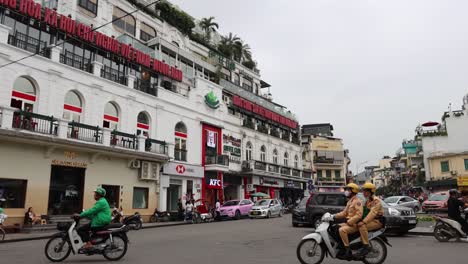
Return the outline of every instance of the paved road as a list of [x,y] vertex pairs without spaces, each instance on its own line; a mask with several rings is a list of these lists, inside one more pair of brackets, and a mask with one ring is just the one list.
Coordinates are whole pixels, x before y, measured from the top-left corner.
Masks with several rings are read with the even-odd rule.
[[[131,244],[127,255],[120,263],[158,263],[181,264],[185,263],[198,264],[236,264],[240,263],[271,264],[277,263],[286,264],[298,263],[295,254],[297,245],[301,237],[308,233],[308,228],[292,228],[289,215],[282,218],[263,220],[255,220],[225,221],[217,223],[150,229],[130,233]],[[389,238],[394,248],[389,248],[389,257],[385,263],[390,264],[417,262],[426,264],[455,263],[463,263],[467,260],[463,254],[468,244],[460,243],[439,243],[431,237],[405,237],[403,238]],[[3,263],[48,263],[43,252],[46,240],[15,243],[0,244],[0,258]],[[102,256],[71,256],[65,263],[96,263],[105,262]],[[327,260],[323,263],[350,263],[331,260]]]

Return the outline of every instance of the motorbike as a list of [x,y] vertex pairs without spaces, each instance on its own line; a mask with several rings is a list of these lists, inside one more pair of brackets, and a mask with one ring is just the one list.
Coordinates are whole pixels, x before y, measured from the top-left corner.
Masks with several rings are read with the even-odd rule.
[[[464,240],[468,242],[467,235],[466,233],[462,231],[462,226],[457,221],[441,216],[433,216],[436,220],[436,224],[434,230],[434,237],[440,242],[447,242],[452,239],[460,240]],[[465,214],[468,214],[468,208],[464,210]]]
[[130,229],[135,230],[140,230],[142,227],[143,222],[141,218],[141,216],[137,211],[134,215],[128,216],[124,218],[122,223],[130,228]]
[[65,260],[71,253],[75,254],[83,254],[88,256],[95,255],[102,255],[108,260],[115,261],[121,259],[127,252],[129,240],[126,233],[128,232],[127,226],[120,224],[111,224],[105,227],[101,230],[91,235],[90,240],[93,246],[91,248],[83,249],[84,243],[77,232],[77,226],[79,225],[80,217],[75,217],[73,222],[59,223],[57,225],[58,233],[54,234],[47,243],[45,247],[45,254],[48,259],[53,262],[60,262]]
[[364,256],[359,255],[356,251],[362,247],[360,236],[358,232],[349,236],[350,241],[350,248],[352,251],[352,257],[346,258],[338,253],[344,249],[338,231],[339,225],[330,220],[332,218],[330,213],[326,213],[323,217],[321,222],[314,232],[303,237],[297,248],[296,253],[301,264],[321,264],[326,256],[334,259],[338,259],[350,261],[360,261],[369,264],[381,264],[386,260],[387,254],[387,245],[391,247],[391,246],[384,234],[385,228],[375,231],[369,233],[369,245],[371,248],[370,252]]
[[154,213],[153,214],[150,218],[150,222],[152,223],[159,222],[166,222],[170,221],[170,213],[166,211],[162,212],[155,209]]

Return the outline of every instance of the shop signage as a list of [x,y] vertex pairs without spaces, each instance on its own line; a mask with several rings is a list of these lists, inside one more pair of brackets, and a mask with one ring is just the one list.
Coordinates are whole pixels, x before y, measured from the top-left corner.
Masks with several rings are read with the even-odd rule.
[[203,168],[204,167],[191,165],[172,162],[168,162],[170,163],[165,164],[163,168],[163,172],[164,174],[180,176],[203,178]]
[[207,146],[211,148],[216,148],[216,133],[212,131],[207,131]]
[[283,125],[289,127],[293,129],[297,129],[297,122],[291,119],[285,117],[265,108],[249,101],[238,96],[234,96],[233,99],[233,104],[238,107],[261,116],[267,119]]
[[247,184],[247,191],[250,192],[255,191],[255,188],[253,184]]
[[260,185],[268,184],[269,185],[279,185],[279,181],[275,179],[273,179],[261,177],[260,180]]
[[290,180],[289,180],[287,181],[286,182],[286,187],[291,188],[302,189],[302,184],[299,182],[294,181]]
[[205,95],[205,102],[210,108],[217,109],[219,107],[220,103],[218,99],[214,93],[215,92],[211,91]]
[[66,33],[70,36],[75,36],[86,42],[93,44],[105,50],[119,55],[130,62],[133,62],[151,69],[156,72],[180,82],[182,81],[183,77],[182,71],[163,62],[151,57],[147,54],[132,47],[131,45],[122,43],[113,37],[110,37],[98,31],[92,31],[92,27],[76,21],[70,17],[62,14],[58,14],[55,10],[48,8],[43,8],[40,3],[36,3],[32,0],[20,0],[18,7],[16,0],[0,0],[0,5],[5,6],[13,10],[16,10],[23,14],[39,21],[43,21],[47,25],[56,28]]
[[223,134],[223,150],[224,154],[229,154],[230,156],[230,162],[236,163],[237,164],[241,164],[241,158],[240,160],[241,154],[241,144],[242,140],[234,137],[230,135]]
[[87,163],[78,161],[71,161],[55,160],[56,159],[52,160],[52,165],[62,166],[69,167],[86,168],[87,168]]
[[206,184],[207,188],[212,189],[221,189],[223,188],[222,181],[223,180],[217,179],[211,179],[207,178],[206,180]]
[[468,176],[458,176],[457,179],[457,186],[461,187],[468,186]]

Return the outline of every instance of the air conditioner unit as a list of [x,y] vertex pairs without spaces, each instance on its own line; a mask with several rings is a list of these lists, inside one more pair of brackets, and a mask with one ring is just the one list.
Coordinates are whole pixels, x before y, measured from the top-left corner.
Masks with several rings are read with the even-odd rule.
[[159,164],[142,161],[141,164],[141,166],[139,174],[139,179],[142,180],[154,181],[158,182],[159,180],[159,166],[157,165]]
[[133,160],[131,163],[130,167],[136,169],[142,168],[141,167],[141,161],[139,160]]

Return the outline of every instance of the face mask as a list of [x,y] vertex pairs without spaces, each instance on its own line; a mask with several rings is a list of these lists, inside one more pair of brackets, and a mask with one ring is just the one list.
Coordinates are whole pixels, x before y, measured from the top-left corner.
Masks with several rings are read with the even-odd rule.
[[347,189],[344,193],[346,197],[350,197],[351,194]]

